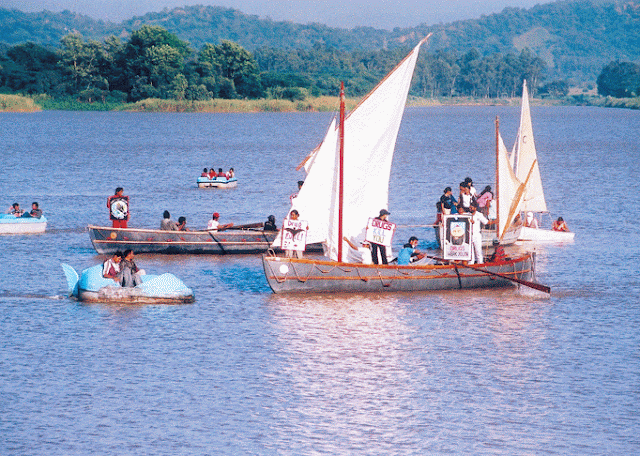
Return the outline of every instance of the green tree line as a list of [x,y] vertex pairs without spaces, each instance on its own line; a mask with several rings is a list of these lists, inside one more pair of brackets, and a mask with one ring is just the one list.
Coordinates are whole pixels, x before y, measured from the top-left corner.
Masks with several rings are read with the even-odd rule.
[[[232,41],[223,41],[219,44],[205,44],[196,52],[186,42],[159,26],[142,26],[124,42],[113,36],[103,41],[84,40],[77,34],[63,36],[58,49],[50,49],[34,43],[25,43],[6,48],[0,55],[0,92],[28,95],[46,94],[56,99],[70,98],[90,102],[98,100],[121,102],[152,98],[184,100],[208,100],[213,98],[246,99],[266,98],[300,100],[308,96],[335,95],[340,81],[344,81],[350,97],[364,95],[407,54],[408,49],[369,51],[341,51],[329,46],[317,44],[311,49],[260,49],[252,53]],[[415,96],[430,97],[466,96],[490,98],[518,96],[524,78],[534,90],[544,82],[545,62],[527,49],[517,54],[483,56],[474,49],[461,56],[441,51],[431,54],[422,52],[418,63],[412,91]]]

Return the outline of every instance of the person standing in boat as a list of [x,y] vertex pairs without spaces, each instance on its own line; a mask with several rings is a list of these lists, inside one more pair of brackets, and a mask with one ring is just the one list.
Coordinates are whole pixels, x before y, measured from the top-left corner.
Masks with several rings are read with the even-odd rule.
[[451,187],[446,187],[443,194],[440,198],[441,206],[441,210],[448,206],[450,213],[456,213],[457,209],[458,203],[454,196],[453,196]]
[[294,201],[298,196],[298,195],[304,184],[304,182],[303,180],[299,180],[297,183],[298,187],[298,192],[294,193],[295,194],[290,195],[290,201],[293,207]]
[[481,232],[482,224],[488,224],[488,220],[482,213],[478,211],[475,204],[470,204],[471,224],[472,255],[472,257],[470,264],[479,263],[477,264],[484,263],[482,248],[482,236]]
[[141,276],[145,274],[144,270],[139,269],[134,261],[134,252],[130,249],[126,249],[123,254],[123,258],[120,264],[119,278],[123,287],[134,287],[141,284],[142,282]]
[[115,228],[127,228],[128,222],[130,216],[129,209],[129,197],[124,195],[123,194],[123,187],[117,187],[114,194],[107,199],[107,204],[112,222],[112,226]]
[[119,250],[113,254],[114,255],[103,263],[103,278],[111,279],[118,283],[120,283],[121,280],[119,276],[120,270],[120,265],[122,258],[122,254]]
[[178,229],[178,225],[175,221],[171,220],[170,212],[166,209],[163,214],[163,219],[161,222],[160,226],[160,230],[175,231],[179,230]]
[[[372,242],[371,243],[372,260],[374,264],[380,264],[379,261],[384,265],[388,264],[388,262],[386,250],[386,246]],[[384,221],[388,221],[388,217],[391,213],[385,209],[379,211],[379,215],[376,219]],[[378,250],[380,253],[380,259],[378,256]]]
[[489,210],[489,204],[493,198],[493,194],[492,194],[490,186],[486,186],[480,194],[477,199],[477,206],[479,211],[488,218]]

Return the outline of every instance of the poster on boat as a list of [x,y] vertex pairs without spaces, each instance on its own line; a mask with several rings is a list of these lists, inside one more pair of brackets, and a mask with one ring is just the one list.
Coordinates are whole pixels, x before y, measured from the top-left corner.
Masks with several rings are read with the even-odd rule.
[[394,223],[376,218],[369,218],[366,231],[365,238],[368,242],[391,247],[392,239],[397,225]]
[[444,241],[442,246],[443,248],[443,258],[449,260],[471,260],[472,249],[471,240],[471,220],[469,216],[461,215],[451,215],[443,217],[443,237]]
[[304,251],[306,246],[306,240],[308,229],[308,222],[303,220],[297,220],[285,219],[283,224],[281,248],[284,250],[293,250]]

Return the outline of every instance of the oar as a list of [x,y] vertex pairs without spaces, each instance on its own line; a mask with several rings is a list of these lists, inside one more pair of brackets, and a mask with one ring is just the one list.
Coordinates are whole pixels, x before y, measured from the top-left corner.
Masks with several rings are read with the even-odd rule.
[[538,290],[546,293],[550,294],[551,288],[545,285],[534,282],[524,280],[498,273],[482,268],[467,264],[465,267],[489,274],[495,276],[518,283]]
[[231,225],[229,226],[225,225],[221,227],[218,228],[218,231],[222,231],[228,229],[243,229],[258,228],[264,226],[264,222],[258,222],[256,223],[245,224],[239,225]]
[[[547,286],[535,282],[527,281],[513,277],[494,272],[486,269],[471,265],[468,264],[463,267],[465,267],[489,274],[495,276],[518,283],[544,292],[550,294],[551,288]],[[448,261],[438,257],[433,256],[425,255],[426,257],[437,260],[442,261],[448,262]]]

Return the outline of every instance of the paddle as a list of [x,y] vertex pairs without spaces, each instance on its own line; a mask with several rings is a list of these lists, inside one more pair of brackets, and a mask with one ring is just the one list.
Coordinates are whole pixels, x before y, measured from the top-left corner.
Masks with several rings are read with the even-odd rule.
[[218,228],[218,231],[221,231],[229,229],[245,229],[258,228],[263,226],[265,224],[262,222],[256,222],[258,223],[254,223],[238,225],[229,224],[223,225]]
[[[467,264],[462,266],[492,275],[498,277],[515,282],[546,293],[550,294],[551,288],[542,284],[534,282],[524,280],[498,273],[482,268],[472,265]],[[438,257],[433,256],[425,255],[426,257],[440,261],[449,263],[448,261]]]

